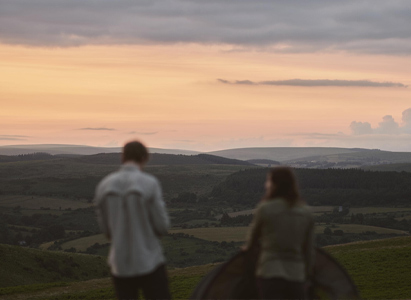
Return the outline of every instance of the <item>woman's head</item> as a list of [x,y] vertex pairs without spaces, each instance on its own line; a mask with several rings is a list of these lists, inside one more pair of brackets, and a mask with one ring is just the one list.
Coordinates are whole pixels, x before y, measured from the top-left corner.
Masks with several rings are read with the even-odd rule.
[[292,207],[299,199],[299,194],[297,182],[294,173],[291,168],[287,167],[277,167],[270,170],[267,175],[267,179],[265,184],[266,192],[265,199],[281,198],[285,199]]

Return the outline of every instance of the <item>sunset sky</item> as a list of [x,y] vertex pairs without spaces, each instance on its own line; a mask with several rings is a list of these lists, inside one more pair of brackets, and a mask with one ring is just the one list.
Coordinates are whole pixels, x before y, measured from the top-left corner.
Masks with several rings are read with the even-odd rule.
[[2,0],[0,7],[0,145],[43,144],[74,144],[96,146],[119,146],[131,139],[140,139],[150,147],[186,149],[204,151],[244,147],[308,146],[325,147],[358,147],[411,152],[411,1],[361,1],[176,1],[40,0],[36,1]]

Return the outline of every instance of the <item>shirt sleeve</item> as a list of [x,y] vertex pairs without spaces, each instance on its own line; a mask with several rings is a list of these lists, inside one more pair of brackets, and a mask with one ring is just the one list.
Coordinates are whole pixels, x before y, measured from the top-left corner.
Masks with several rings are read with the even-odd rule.
[[246,247],[249,249],[256,245],[261,235],[262,221],[262,210],[261,205],[258,205],[254,214],[253,218],[248,234],[247,238]]
[[108,223],[107,209],[106,208],[104,198],[99,189],[99,187],[97,187],[94,200],[97,219],[99,226],[105,236],[110,240],[111,240],[111,234],[110,229]]
[[166,235],[170,226],[170,222],[165,203],[162,196],[162,192],[161,187],[158,181],[156,181],[154,189],[154,193],[149,205],[149,211],[151,223],[156,234],[159,236]]

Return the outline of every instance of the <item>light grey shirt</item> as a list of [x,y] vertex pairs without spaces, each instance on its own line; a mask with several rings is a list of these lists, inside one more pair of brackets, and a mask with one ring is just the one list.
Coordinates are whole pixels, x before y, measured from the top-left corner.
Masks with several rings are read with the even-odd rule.
[[160,184],[156,178],[140,170],[139,166],[133,163],[127,163],[122,165],[119,171],[110,174],[101,181],[96,189],[95,202],[98,219],[102,231],[111,242],[108,263],[114,276],[123,277],[128,277],[147,274],[153,271],[165,261],[159,237],[167,233],[170,223],[165,204],[163,200]]

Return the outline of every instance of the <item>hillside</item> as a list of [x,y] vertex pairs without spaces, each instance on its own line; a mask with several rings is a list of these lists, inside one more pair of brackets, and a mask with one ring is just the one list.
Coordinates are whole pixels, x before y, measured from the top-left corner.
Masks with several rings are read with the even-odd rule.
[[[21,195],[40,196],[52,198],[77,199],[92,199],[96,185],[103,177],[119,168],[120,164],[120,153],[69,157],[52,156],[54,159],[40,160],[29,160],[9,162],[0,162],[0,190],[3,195]],[[202,154],[190,156],[186,155],[152,154],[152,160],[146,167],[146,171],[158,177],[162,184],[165,196],[170,199],[183,192],[190,192],[200,194],[208,193],[212,187],[228,175],[242,168],[257,167],[246,162]]]
[[[362,242],[326,247],[325,250],[333,256],[348,272],[357,286],[363,299],[407,299],[411,294],[411,274],[408,269],[411,264],[411,237],[403,237],[369,242]],[[90,300],[105,299],[112,299],[114,295],[111,281],[107,278],[87,281],[69,282],[52,285],[33,285],[0,289],[0,299],[46,299],[86,299]],[[183,269],[169,270],[171,293],[175,299],[188,299],[197,284],[215,265],[208,265],[191,267]]]
[[363,299],[409,299],[411,292],[411,274],[409,267],[411,264],[411,237],[397,238],[367,242],[361,242],[343,245],[325,247],[325,250],[335,257],[346,269],[357,286]]
[[[366,171],[358,169],[294,169],[301,189],[302,197],[311,205],[336,205],[359,206],[374,206],[411,205],[411,173],[385,172]],[[222,182],[214,188],[210,195],[215,202],[225,201],[229,203],[241,203],[253,206],[263,196],[264,190],[264,183],[268,169],[261,168],[257,169],[250,169],[239,171],[230,175]]]
[[[234,165],[252,165],[252,163],[244,161],[234,159],[230,159],[213,155],[204,154],[192,155],[183,155],[151,153],[150,155],[150,159],[147,165],[151,166],[160,165],[204,165],[211,164]],[[73,161],[90,164],[120,165],[121,161],[121,153],[102,153],[98,154],[71,158],[66,158]]]
[[85,255],[61,252],[44,251],[40,250],[0,244],[0,287],[46,283],[62,281],[90,280],[89,279],[106,277],[109,275],[106,263],[106,259],[98,256]]
[[[121,152],[121,147],[96,147],[81,145],[50,144],[40,144],[38,145],[20,145],[0,146],[0,155],[17,155],[28,154],[38,152],[45,152],[54,155],[66,154],[79,155],[91,155],[101,153],[117,153]],[[170,149],[153,148],[148,148],[151,153],[175,154],[179,154],[190,155],[197,154],[200,152],[188,150]]]
[[377,149],[343,148],[309,147],[268,147],[264,148],[247,148],[231,149],[209,152],[211,154],[231,158],[249,161],[258,159],[279,161],[283,164],[289,165],[293,167],[304,168],[356,168],[369,165],[377,165],[397,163],[411,163],[411,152],[398,152],[382,151]]
[[231,149],[216,151],[209,152],[209,154],[230,158],[235,159],[245,160],[258,159],[266,159],[283,162],[296,159],[300,159],[308,157],[340,154],[349,153],[355,153],[359,152],[366,151],[365,149],[332,148],[324,147],[261,147],[259,148],[245,148]]
[[277,161],[266,159],[251,159],[246,161],[249,162],[249,163],[265,167],[269,167],[277,165],[280,165],[281,163]]
[[312,156],[296,159],[288,160],[283,163],[296,167],[323,168],[356,168],[366,166],[378,166],[396,163],[411,163],[411,152],[395,152],[375,150],[364,150],[356,152],[331,154]]

